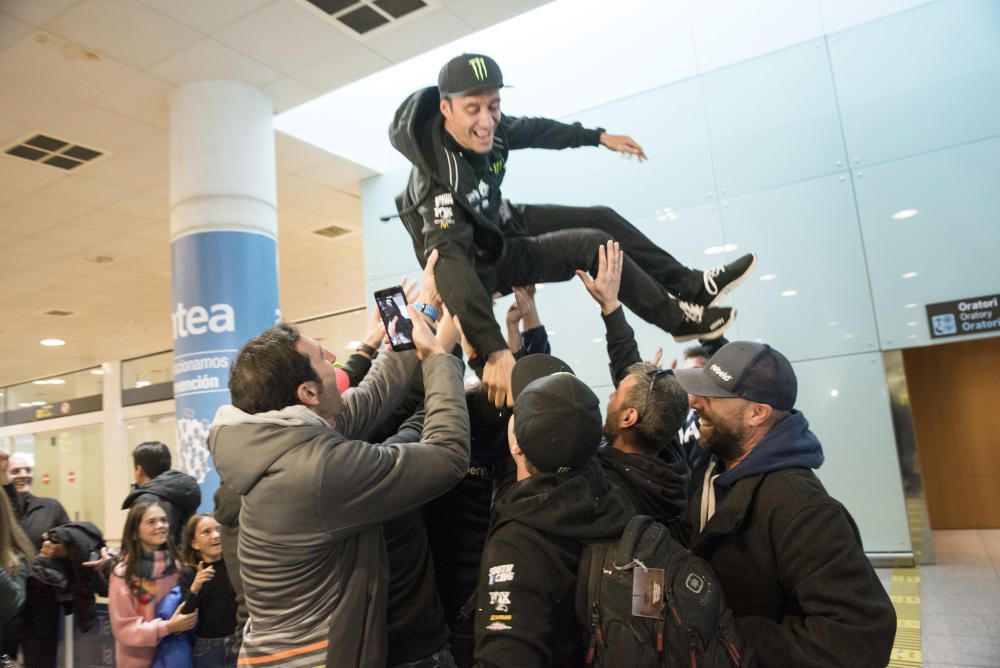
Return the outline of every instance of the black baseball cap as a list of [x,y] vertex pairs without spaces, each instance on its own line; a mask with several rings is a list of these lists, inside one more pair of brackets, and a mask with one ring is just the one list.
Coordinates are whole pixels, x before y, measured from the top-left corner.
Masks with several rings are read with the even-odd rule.
[[727,344],[712,356],[701,369],[676,369],[674,374],[683,389],[692,395],[708,397],[739,398],[769,405],[778,410],[792,410],[797,396],[797,381],[793,368],[785,356],[766,344],[743,341],[735,341]]
[[513,410],[515,436],[520,447],[530,462],[541,472],[561,473],[582,468],[596,452],[602,438],[603,424],[599,399],[589,387],[573,374],[569,366],[557,358],[542,354],[525,356],[516,363],[512,375],[512,389],[515,399]]
[[452,59],[445,64],[440,71],[438,79],[438,90],[441,98],[459,95],[471,94],[491,89],[499,89],[504,87],[502,72],[496,62],[488,56],[480,54],[465,53]]

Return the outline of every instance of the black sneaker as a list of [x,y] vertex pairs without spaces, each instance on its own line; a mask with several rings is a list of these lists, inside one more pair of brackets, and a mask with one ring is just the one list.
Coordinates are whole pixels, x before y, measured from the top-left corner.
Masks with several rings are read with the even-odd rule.
[[704,305],[709,307],[718,305],[731,290],[743,282],[749,275],[755,266],[757,261],[756,253],[748,253],[728,264],[703,271],[704,290],[702,296],[708,301]]
[[676,301],[684,316],[681,322],[671,333],[676,342],[684,342],[696,339],[713,340],[719,338],[734,321],[736,314],[736,310],[730,307],[707,307],[680,300]]

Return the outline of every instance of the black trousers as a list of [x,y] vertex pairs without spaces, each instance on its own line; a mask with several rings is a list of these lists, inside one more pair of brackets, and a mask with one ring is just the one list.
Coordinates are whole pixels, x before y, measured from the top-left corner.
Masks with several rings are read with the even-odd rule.
[[18,648],[23,652],[24,668],[56,668],[61,617],[63,612],[52,588],[34,584],[29,581],[25,605],[21,612],[9,622],[4,624],[3,651],[13,658],[17,657]]
[[702,274],[685,266],[655,244],[624,218],[608,207],[573,207],[550,205],[517,205],[509,208],[510,216],[506,219],[507,247],[498,267],[498,283],[501,287],[571,280],[578,269],[596,275],[598,264],[598,248],[610,240],[618,241],[625,254],[619,300],[644,320],[670,333],[682,320],[683,314],[671,295],[687,299],[698,296],[702,288]]

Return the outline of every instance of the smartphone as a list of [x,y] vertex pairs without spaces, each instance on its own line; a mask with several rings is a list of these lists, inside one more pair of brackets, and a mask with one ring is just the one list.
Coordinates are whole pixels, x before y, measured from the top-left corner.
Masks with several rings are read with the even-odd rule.
[[[388,333],[392,350],[399,351],[414,349],[413,336],[412,332],[413,326],[406,308],[407,304],[405,295],[399,285],[374,292],[376,305]],[[395,318],[395,325],[391,324]]]

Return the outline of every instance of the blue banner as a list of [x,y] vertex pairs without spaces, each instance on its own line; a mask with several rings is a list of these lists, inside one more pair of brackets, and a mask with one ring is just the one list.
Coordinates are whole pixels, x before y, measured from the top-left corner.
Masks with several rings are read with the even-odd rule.
[[237,352],[244,342],[275,324],[280,318],[278,295],[276,241],[267,235],[236,231],[210,231],[183,236],[172,242],[174,393],[177,422],[177,442],[181,462],[174,467],[195,477],[203,491],[200,511],[212,510],[212,496],[220,483],[206,447],[209,427],[217,408],[231,402],[228,387],[229,372]]

